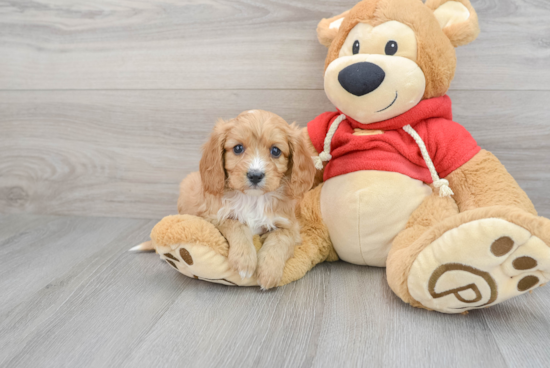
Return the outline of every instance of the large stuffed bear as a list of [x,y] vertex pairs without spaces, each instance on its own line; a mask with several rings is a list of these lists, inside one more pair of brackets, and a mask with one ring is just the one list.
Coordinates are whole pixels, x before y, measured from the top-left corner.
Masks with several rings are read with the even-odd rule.
[[[388,284],[403,301],[417,307],[448,313],[461,313],[467,310],[491,306],[540,286],[550,279],[550,221],[539,216],[529,198],[495,156],[479,147],[470,134],[452,119],[451,101],[446,94],[454,75],[456,64],[455,47],[474,41],[479,32],[477,16],[468,0],[378,0],[364,0],[340,16],[321,21],[318,30],[319,41],[329,47],[325,71],[325,92],[338,111],[324,113],[309,123],[306,131],[319,172],[318,185],[308,192],[298,209],[302,242],[286,265],[280,286],[299,279],[320,262],[341,260],[360,265],[386,267]],[[186,276],[218,283],[243,286],[257,285],[256,278],[242,279],[227,262],[228,244],[213,225],[199,218],[184,215],[166,217],[154,228],[151,236],[153,244],[163,259]]]

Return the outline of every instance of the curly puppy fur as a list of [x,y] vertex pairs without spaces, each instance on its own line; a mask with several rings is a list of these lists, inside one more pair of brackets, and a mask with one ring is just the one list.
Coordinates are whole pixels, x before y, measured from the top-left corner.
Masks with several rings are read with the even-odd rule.
[[[205,146],[199,172],[191,174],[181,182],[178,204],[178,213],[199,216],[214,224],[229,242],[229,263],[244,278],[249,278],[256,272],[259,285],[266,289],[277,286],[281,280],[286,261],[293,255],[295,246],[301,242],[299,225],[295,213],[297,203],[312,186],[316,171],[305,141],[296,125],[290,125],[277,115],[266,111],[254,110],[243,113],[230,121],[219,121]],[[254,246],[253,235],[262,235],[263,245],[258,253]],[[260,181],[255,183],[252,175],[259,175]]]

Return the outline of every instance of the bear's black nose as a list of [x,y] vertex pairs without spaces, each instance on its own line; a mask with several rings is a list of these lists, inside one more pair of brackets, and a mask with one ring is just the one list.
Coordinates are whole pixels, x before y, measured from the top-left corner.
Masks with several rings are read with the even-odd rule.
[[356,96],[363,96],[377,89],[381,85],[385,78],[385,72],[378,65],[368,62],[359,62],[346,67],[339,73],[338,79],[342,87],[348,92]]

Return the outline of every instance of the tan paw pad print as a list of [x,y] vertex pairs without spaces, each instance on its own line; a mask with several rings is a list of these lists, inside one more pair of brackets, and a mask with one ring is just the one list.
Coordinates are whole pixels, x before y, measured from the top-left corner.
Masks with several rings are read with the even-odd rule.
[[408,283],[411,296],[428,308],[447,313],[460,313],[466,310],[487,307],[523,293],[541,285],[550,279],[550,248],[540,239],[521,227],[502,219],[490,218],[467,223],[445,233],[422,251],[414,262],[409,275]]
[[213,283],[217,283],[230,286],[257,286],[256,279],[254,278],[242,280],[238,273],[230,267],[226,257],[218,254],[210,247],[198,244],[178,244],[170,246],[157,248],[160,257],[173,268],[186,276],[194,279],[207,281]]

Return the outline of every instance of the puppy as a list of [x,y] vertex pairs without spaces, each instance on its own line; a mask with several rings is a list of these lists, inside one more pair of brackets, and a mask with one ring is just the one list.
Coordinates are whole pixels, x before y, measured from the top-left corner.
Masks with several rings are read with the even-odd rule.
[[[213,223],[220,231],[229,243],[228,263],[244,278],[249,278],[256,272],[258,283],[264,290],[277,286],[281,279],[286,261],[292,256],[295,246],[301,242],[299,228],[295,213],[297,202],[312,186],[316,172],[308,146],[296,125],[290,125],[277,115],[266,111],[252,110],[241,114],[232,120],[218,122],[204,147],[199,172],[192,173],[181,182],[178,213],[199,216]],[[252,238],[256,233],[262,236],[263,246],[257,254]]]

